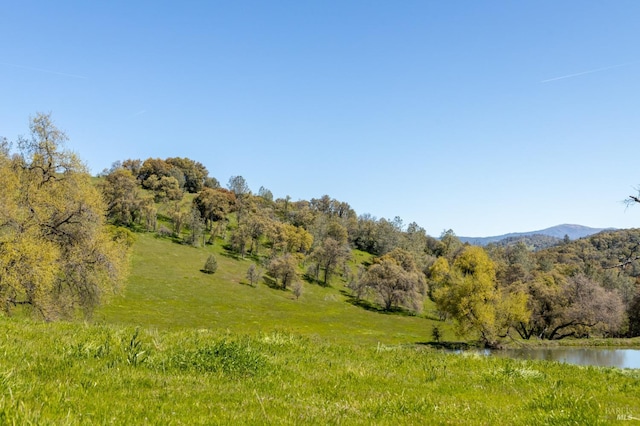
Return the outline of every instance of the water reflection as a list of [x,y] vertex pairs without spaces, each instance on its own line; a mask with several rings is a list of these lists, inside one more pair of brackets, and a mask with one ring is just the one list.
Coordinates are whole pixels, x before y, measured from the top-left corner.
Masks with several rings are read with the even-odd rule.
[[590,348],[536,348],[534,349],[510,349],[491,351],[485,351],[485,353],[495,356],[515,358],[521,359],[554,361],[580,365],[605,366],[623,368],[640,368],[640,349],[612,349]]

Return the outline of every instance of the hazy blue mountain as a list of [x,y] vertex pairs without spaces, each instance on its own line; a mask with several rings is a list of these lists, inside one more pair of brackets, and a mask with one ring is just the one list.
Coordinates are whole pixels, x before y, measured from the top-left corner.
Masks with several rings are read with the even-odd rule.
[[520,237],[526,237],[534,235],[543,235],[560,239],[563,239],[567,235],[572,240],[581,238],[598,233],[605,230],[610,230],[614,228],[593,228],[580,225],[566,224],[551,227],[546,229],[527,232],[511,233],[497,236],[481,237],[458,237],[461,241],[476,245],[486,245],[490,243],[494,243],[506,239],[516,239]]
[[494,244],[500,247],[507,247],[522,243],[531,250],[536,251],[562,244],[563,239],[547,235],[539,234],[504,238],[492,244]]

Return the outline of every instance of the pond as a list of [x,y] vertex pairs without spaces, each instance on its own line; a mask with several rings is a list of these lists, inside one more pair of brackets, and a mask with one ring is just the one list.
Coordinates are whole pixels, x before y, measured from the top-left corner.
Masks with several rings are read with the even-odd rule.
[[602,366],[622,368],[640,368],[640,349],[588,348],[533,348],[529,349],[519,349],[485,350],[483,353],[487,355],[532,360],[541,360],[554,361],[580,365]]

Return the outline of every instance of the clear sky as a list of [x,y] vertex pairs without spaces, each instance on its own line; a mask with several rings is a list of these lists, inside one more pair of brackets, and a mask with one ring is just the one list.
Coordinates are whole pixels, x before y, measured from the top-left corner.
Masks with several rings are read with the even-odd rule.
[[20,1],[3,1],[0,7],[0,134],[12,140],[27,133],[29,117],[38,112],[51,112],[55,121],[70,137],[69,147],[77,152],[95,175],[118,159],[188,157],[203,163],[224,186],[232,175],[242,175],[255,193],[263,185],[277,197],[308,199],[327,195],[350,204],[358,213],[419,223],[433,237],[450,228],[459,235],[476,237],[540,229],[563,223],[622,228],[640,227],[640,208],[626,209],[622,202],[640,182],[640,1],[625,1],[407,1],[274,1]]

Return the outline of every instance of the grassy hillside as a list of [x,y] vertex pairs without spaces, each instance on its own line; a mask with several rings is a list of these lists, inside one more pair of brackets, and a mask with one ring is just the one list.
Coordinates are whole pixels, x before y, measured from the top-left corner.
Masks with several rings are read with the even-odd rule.
[[[95,318],[99,322],[163,329],[183,329],[187,328],[221,330],[244,333],[266,332],[280,330],[308,336],[317,336],[334,341],[390,344],[423,342],[431,340],[431,329],[435,324],[444,331],[444,338],[454,339],[444,323],[419,316],[388,314],[365,309],[351,303],[343,285],[337,281],[330,288],[304,282],[302,295],[297,300],[292,292],[271,288],[263,281],[253,288],[244,276],[252,260],[231,258],[220,246],[195,248],[179,244],[147,234],[139,234],[134,248],[130,278],[125,292],[98,311]],[[218,261],[218,270],[213,276],[199,272],[210,253],[214,253]],[[429,312],[431,305],[427,304],[425,311]]]

